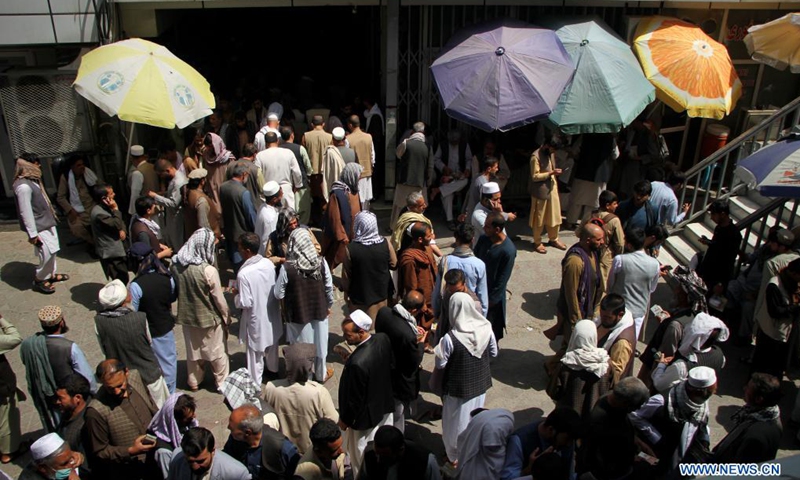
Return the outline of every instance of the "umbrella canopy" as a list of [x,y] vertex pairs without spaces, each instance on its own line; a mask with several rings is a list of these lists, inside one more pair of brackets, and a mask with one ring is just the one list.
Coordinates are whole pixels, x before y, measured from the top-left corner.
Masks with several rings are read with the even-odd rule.
[[452,117],[486,131],[506,131],[546,117],[554,108],[564,88],[572,78],[575,66],[554,31],[538,28],[522,22],[505,20],[482,25],[458,33],[445,48],[445,52],[432,64],[431,69],[446,111]]
[[678,112],[686,110],[689,116],[719,119],[730,113],[741,94],[741,83],[725,47],[709,37],[697,26],[672,18],[656,16],[642,19],[637,27],[634,48],[647,78],[657,88],[656,97]]
[[197,120],[211,114],[215,103],[209,84],[196,70],[178,58],[163,46],[141,39],[129,39],[96,48],[82,57],[78,73],[74,85],[76,91],[110,115],[116,115],[122,120],[167,128],[183,128]]
[[794,134],[787,138],[763,148],[738,163],[735,174],[752,188],[756,188],[762,195],[770,197],[787,197],[800,198],[800,135]]
[[750,27],[744,41],[750,55],[755,60],[781,70],[785,70],[788,66],[792,73],[800,73],[800,13],[790,13],[782,17],[767,23]]
[[549,120],[567,134],[596,133],[613,133],[630,124],[655,98],[655,88],[645,77],[639,64],[629,46],[598,19],[584,22],[567,24],[554,23],[547,26],[552,26],[576,66],[576,70],[572,81],[564,90]]

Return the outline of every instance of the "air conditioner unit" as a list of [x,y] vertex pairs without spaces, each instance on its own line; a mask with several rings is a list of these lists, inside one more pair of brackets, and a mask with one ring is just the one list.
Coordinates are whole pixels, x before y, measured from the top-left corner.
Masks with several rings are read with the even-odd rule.
[[17,156],[24,152],[34,153],[42,157],[51,157],[78,150],[91,150],[91,136],[84,108],[85,102],[78,98],[72,87],[75,76],[75,72],[41,71],[32,72],[12,71],[5,75],[0,82],[0,98],[13,154]]

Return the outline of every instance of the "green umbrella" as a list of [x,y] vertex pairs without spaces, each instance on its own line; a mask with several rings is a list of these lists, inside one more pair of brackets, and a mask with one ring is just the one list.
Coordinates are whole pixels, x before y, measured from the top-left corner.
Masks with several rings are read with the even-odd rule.
[[576,66],[576,71],[572,81],[564,90],[555,108],[548,119],[566,134],[597,133],[613,133],[630,124],[655,98],[655,89],[643,74],[639,63],[628,45],[598,19],[576,23],[554,22],[547,26],[554,29]]

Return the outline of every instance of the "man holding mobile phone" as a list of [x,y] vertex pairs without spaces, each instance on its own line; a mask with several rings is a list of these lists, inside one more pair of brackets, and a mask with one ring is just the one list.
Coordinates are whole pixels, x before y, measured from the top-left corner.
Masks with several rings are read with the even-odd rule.
[[102,384],[97,396],[88,404],[85,416],[85,447],[92,466],[92,471],[94,478],[113,478],[117,480],[130,480],[146,478],[159,478],[161,475],[152,453],[156,447],[156,440],[147,436],[147,429],[158,408],[153,401],[138,372],[127,368],[124,363],[116,359],[109,359],[100,363],[96,370],[96,377]]

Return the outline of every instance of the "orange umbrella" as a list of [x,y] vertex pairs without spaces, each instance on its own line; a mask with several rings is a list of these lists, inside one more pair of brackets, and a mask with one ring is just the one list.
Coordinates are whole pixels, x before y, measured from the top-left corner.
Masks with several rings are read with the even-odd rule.
[[643,19],[637,27],[634,49],[648,79],[656,88],[657,98],[678,112],[686,110],[689,116],[720,119],[729,114],[741,95],[741,85],[726,48],[706,35],[698,26],[674,18],[655,16]]

